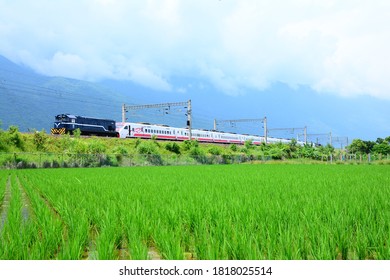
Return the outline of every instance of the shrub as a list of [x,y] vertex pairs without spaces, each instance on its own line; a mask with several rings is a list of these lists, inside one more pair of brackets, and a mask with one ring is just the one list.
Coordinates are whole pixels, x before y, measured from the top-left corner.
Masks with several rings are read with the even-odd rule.
[[73,133],[74,137],[78,139],[79,137],[80,139],[81,131],[78,127],[77,129],[73,130]]
[[236,152],[238,149],[236,144],[231,144],[230,146],[230,150],[233,150],[231,151]]
[[20,149],[20,150],[24,150],[24,143],[23,138],[22,138],[17,126],[10,126],[8,132],[8,138],[10,143],[14,146]]
[[221,149],[219,147],[215,146],[214,146],[210,148],[209,148],[208,152],[213,155],[220,155],[221,153]]
[[145,141],[138,145],[137,150],[139,154],[144,156],[147,161],[153,165],[163,165],[163,161],[160,154],[159,154],[155,143],[150,141]]
[[39,132],[37,131],[35,131],[33,138],[33,142],[37,150],[40,151],[44,150],[45,144],[47,140],[47,136],[45,130],[43,130]]
[[143,155],[152,154],[158,154],[157,149],[154,142],[147,141],[143,141],[137,146],[137,150],[139,154]]
[[198,147],[199,145],[198,141],[196,140],[184,140],[182,144],[183,150],[187,151],[194,147]]
[[174,143],[167,143],[165,146],[166,150],[167,150],[176,154],[180,154],[181,153],[180,151],[180,147],[177,143],[173,142]]
[[204,164],[208,163],[207,157],[206,156],[203,150],[196,146],[195,148],[195,146],[191,148],[189,152],[190,156],[200,163]]
[[253,148],[253,144],[251,139],[247,139],[249,140],[246,140],[244,144],[245,146],[248,150],[252,148]]
[[106,151],[106,147],[102,142],[98,140],[95,140],[89,144],[88,147],[88,152],[92,154],[101,154],[105,152]]
[[128,153],[127,149],[123,146],[118,146],[114,148],[113,152],[115,155],[117,163],[120,162],[118,163],[122,162],[123,158],[123,156],[129,155],[128,154]]
[[8,143],[7,139],[6,134],[4,131],[0,130],[0,151],[7,152],[9,151]]

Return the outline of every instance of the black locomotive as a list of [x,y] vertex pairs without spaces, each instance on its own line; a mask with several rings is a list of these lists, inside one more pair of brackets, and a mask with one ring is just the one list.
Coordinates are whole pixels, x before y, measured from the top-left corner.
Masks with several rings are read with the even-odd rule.
[[68,114],[61,114],[56,116],[55,117],[54,127],[50,130],[52,134],[64,134],[69,133],[73,134],[74,130],[80,129],[82,135],[87,135],[106,136],[117,137],[118,133],[116,131],[116,124],[114,120],[106,119],[93,118]]

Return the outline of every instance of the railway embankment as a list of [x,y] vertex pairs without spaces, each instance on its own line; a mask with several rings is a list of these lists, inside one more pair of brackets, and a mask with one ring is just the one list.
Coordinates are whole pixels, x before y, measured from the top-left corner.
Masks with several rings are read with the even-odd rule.
[[0,131],[0,168],[18,169],[31,168],[89,167],[123,166],[166,165],[222,164],[253,163],[327,163],[350,164],[390,164],[390,154],[374,152],[370,153],[351,152],[347,149],[337,149],[330,145],[319,146],[313,144],[299,145],[295,140],[287,144],[279,143],[255,145],[248,141],[244,145],[230,144],[221,145],[188,140],[183,142],[169,141],[159,141],[155,139],[124,139],[105,137],[88,137],[64,135],[58,136],[49,135],[43,131],[31,133],[21,133],[14,127],[6,131]]

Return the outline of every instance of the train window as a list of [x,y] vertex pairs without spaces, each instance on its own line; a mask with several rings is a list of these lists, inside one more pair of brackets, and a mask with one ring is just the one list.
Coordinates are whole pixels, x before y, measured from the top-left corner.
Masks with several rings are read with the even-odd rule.
[[125,126],[124,129],[128,129],[128,126]]

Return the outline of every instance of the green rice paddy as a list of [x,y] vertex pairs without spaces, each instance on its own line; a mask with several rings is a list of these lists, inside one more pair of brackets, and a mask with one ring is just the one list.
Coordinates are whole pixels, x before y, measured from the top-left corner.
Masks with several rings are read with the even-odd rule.
[[333,259],[390,259],[390,167],[378,165],[263,165],[248,165],[180,166],[157,167],[65,169],[0,170],[0,259],[45,259],[172,259],[219,260],[231,259],[250,260],[267,259],[271,260],[310,259],[324,260]]

